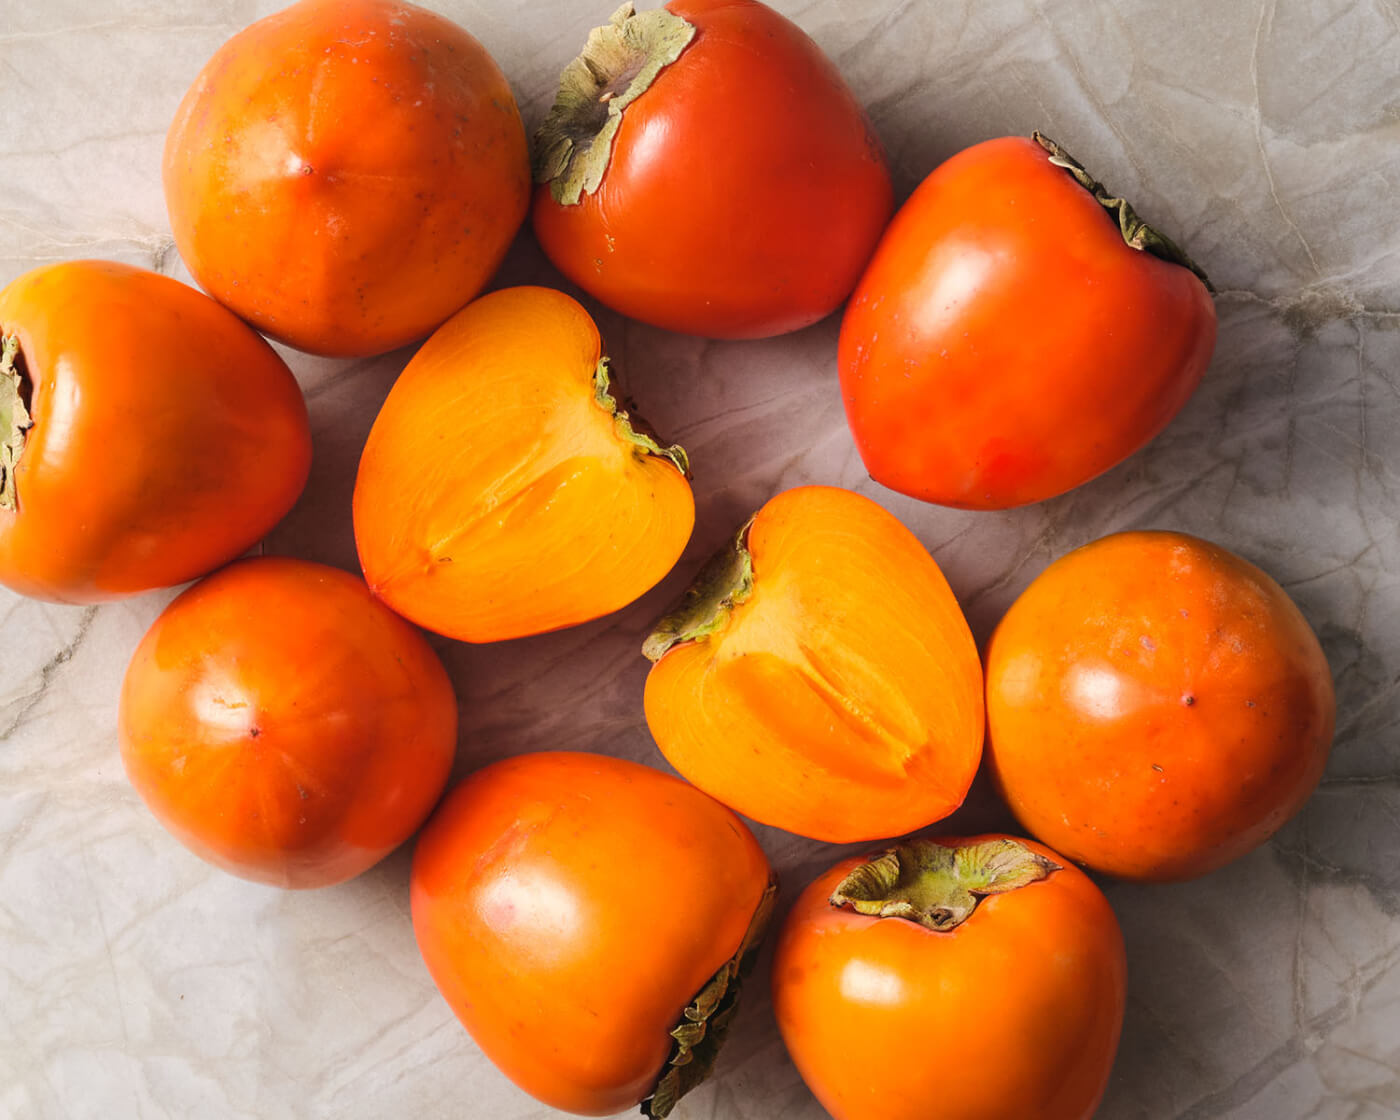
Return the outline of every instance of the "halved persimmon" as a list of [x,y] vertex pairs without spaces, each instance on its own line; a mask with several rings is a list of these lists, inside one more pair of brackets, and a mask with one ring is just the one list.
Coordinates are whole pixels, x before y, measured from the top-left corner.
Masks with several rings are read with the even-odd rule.
[[554,630],[600,617],[632,602],[666,575],[682,552],[693,528],[694,508],[685,453],[640,431],[614,398],[598,331],[586,311],[568,295],[545,288],[521,287],[494,292],[468,306],[436,331],[405,368],[375,421],[360,462],[353,503],[355,535],[364,573],[372,590],[392,608],[420,625],[463,641],[488,642]]
[[643,647],[654,664],[645,688],[645,712],[654,739],[673,766],[701,789],[755,820],[821,840],[844,843],[900,835],[945,817],[962,803],[979,763],[984,727],[981,666],[967,622],[936,562],[910,531],[876,503],[844,489],[807,485],[771,499],[715,559]]

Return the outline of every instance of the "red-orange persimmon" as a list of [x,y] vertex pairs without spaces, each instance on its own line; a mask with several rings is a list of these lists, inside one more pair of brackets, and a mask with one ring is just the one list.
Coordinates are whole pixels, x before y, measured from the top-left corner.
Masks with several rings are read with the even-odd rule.
[[340,882],[365,870],[405,840],[428,814],[446,783],[455,751],[457,708],[450,681],[439,660],[420,634],[372,596],[362,581],[338,569],[290,558],[269,557],[240,561],[192,586],[159,615],[132,657],[122,688],[119,721],[122,757],[133,785],[162,824],[194,853],[241,877],[285,887],[316,887]]
[[757,0],[673,0],[665,8],[637,13],[625,3],[607,25],[594,31],[582,55],[564,71],[554,109],[536,139],[533,227],[547,255],[566,276],[605,304],[633,318],[676,331],[717,338],[765,337],[795,330],[827,316],[851,292],[890,215],[893,195],[885,157],[865,113],[830,60],[797,26]]
[[1205,372],[1216,338],[1216,315],[1204,276],[1165,238],[1147,226],[1052,142],[1038,137],[988,140],[952,157],[928,176],[893,220],[846,310],[838,349],[841,383],[850,427],[869,473],[885,486],[927,501],[974,509],[1004,508],[1040,501],[1071,489],[1104,472],[1146,444],[1184,405]]

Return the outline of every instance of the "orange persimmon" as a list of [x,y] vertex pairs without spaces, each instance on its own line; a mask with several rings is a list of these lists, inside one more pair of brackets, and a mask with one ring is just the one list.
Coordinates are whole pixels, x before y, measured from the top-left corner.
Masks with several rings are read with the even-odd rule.
[[162,163],[165,195],[176,245],[194,277],[210,294],[262,331],[305,351],[339,356],[376,354],[423,337],[476,295],[498,267],[526,214],[531,178],[523,126],[507,80],[483,45],[445,17],[401,0],[303,0],[238,32],[214,54],[186,94],[169,129]]
[[234,875],[283,887],[306,888],[334,884],[364,871],[405,840],[427,816],[445,786],[456,749],[457,705],[445,669],[421,635],[371,596],[361,580],[337,569],[288,557],[241,560],[192,586],[157,618],[132,657],[122,688],[119,721],[122,758],[132,784],[161,823],[190,850]]
[[448,1003],[483,1051],[515,1084],[553,1107],[588,1115],[610,1115],[643,1102],[644,1115],[659,1118],[708,1073],[737,1007],[742,981],[767,924],[775,889],[766,857],[751,833],[731,811],[682,781],[635,762],[585,752],[538,752],[507,759],[476,772],[450,793],[421,835],[412,866],[411,897],[413,928],[426,965]]
[[643,652],[655,661],[645,687],[645,714],[656,743],[673,766],[696,785],[753,819],[813,838],[842,843],[898,835],[945,817],[962,803],[978,765],[983,737],[982,674],[976,648],[958,603],[933,558],[908,529],[873,501],[841,488],[804,486],[771,499],[740,532],[734,546],[721,552],[647,642]]
[[875,856],[845,860],[822,875],[800,896],[786,921],[775,952],[772,974],[774,1012],[784,1041],[803,1079],[835,1120],[1089,1120],[1103,1095],[1119,1041],[1126,1000],[1126,957],[1121,931],[1108,901],[1087,876],[1045,847],[1005,835],[958,839],[914,839]]
[[1286,593],[1266,573],[1217,545],[1176,532],[1125,532],[1100,539],[1053,562],[1018,598],[995,631],[987,650],[988,749],[994,776],[1015,815],[1029,831],[1068,857],[1095,869],[1135,880],[1177,880],[1202,875],[1259,846],[1299,809],[1322,776],[1334,729],[1335,701],[1329,667],[1316,637]]
[[683,449],[663,446],[639,430],[614,399],[597,329],[583,307],[563,293],[535,286],[492,292],[455,315],[426,342],[399,377],[373,426],[360,462],[353,503],[355,537],[366,579],[374,592],[395,610],[426,628],[466,641],[485,642],[539,633],[588,621],[626,606],[665,576],[679,557],[694,525],[694,506]]
[[237,557],[267,534],[298,500],[311,468],[311,440],[306,407],[295,378],[276,352],[248,326],[208,296],[167,276],[113,261],[77,260],[34,268],[0,291],[0,581],[27,596],[72,603],[110,600],[194,579]]

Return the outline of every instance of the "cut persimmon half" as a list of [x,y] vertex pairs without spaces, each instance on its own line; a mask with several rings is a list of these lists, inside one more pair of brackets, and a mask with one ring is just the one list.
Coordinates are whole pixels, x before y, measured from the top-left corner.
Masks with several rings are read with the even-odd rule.
[[979,764],[984,730],[982,675],[977,649],[960,607],[935,560],[906,527],[876,503],[845,489],[810,485],[786,491],[769,501],[710,564],[643,646],[654,663],[645,687],[645,713],[652,735],[669,762],[695,785],[750,818],[819,840],[847,843],[900,835],[940,820],[961,805]]
[[469,642],[488,642],[550,631],[595,619],[629,604],[664,577],[680,556],[693,528],[694,508],[685,453],[679,446],[664,446],[640,428],[616,400],[598,330],[586,311],[567,294],[539,287],[519,287],[494,292],[465,307],[432,335],[399,376],[372,428],[359,464],[353,502],[355,538],[366,581],[375,594],[400,614],[425,628]]

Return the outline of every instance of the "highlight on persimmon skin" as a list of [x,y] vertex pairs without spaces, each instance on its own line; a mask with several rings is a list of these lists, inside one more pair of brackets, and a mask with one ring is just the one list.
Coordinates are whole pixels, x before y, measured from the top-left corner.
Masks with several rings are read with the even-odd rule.
[[236,876],[281,887],[310,888],[332,885],[365,871],[409,837],[429,814],[446,783],[455,753],[458,712],[451,681],[422,635],[371,596],[361,580],[341,570],[287,556],[240,560],[187,589],[156,619],[133,655],[122,686],[119,720],[122,759],[131,783],[163,826],[195,854]]
[[595,619],[633,602],[668,573],[688,541],[695,518],[686,457],[679,446],[664,446],[640,430],[614,397],[598,331],[586,311],[572,297],[547,288],[521,287],[493,292],[465,308],[434,333],[405,368],[376,419],[362,456],[353,497],[355,536],[365,577],[373,592],[400,614],[431,630],[469,642],[488,642],[550,631]]
[[945,817],[961,805],[978,767],[984,724],[981,664],[965,618],[937,563],[908,529],[876,503],[845,489],[807,485],[784,492],[767,503],[740,533],[734,548],[718,555],[675,611],[663,620],[643,651],[654,660],[643,699],[650,732],[670,764],[701,789],[755,820],[824,841],[849,842],[899,835]]
[[988,752],[994,778],[1018,820],[1033,834],[1078,863],[1119,877],[1150,881],[1190,879],[1218,868],[1262,844],[1301,808],[1323,775],[1334,730],[1336,697],[1326,657],[1302,613],[1270,576],[1220,546],[1178,532],[1124,532],[1095,541],[1053,562],[1017,599],[998,626],[987,648]]

